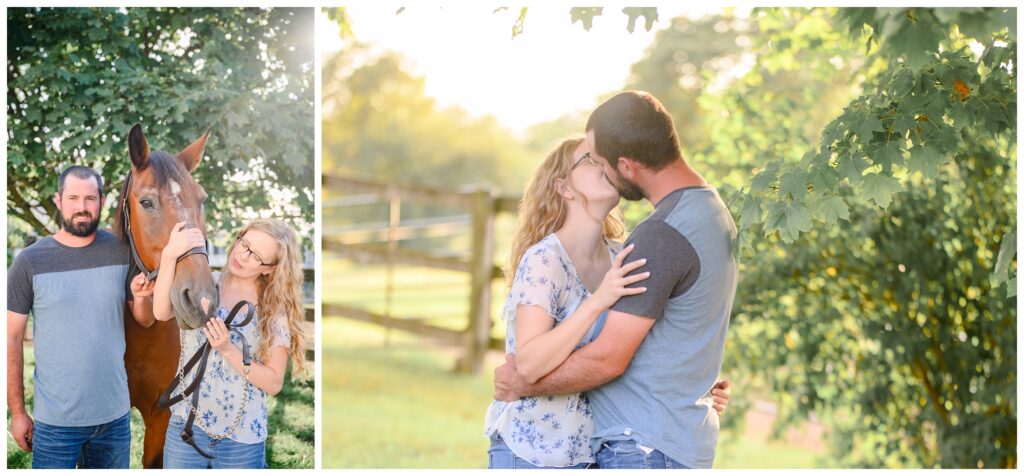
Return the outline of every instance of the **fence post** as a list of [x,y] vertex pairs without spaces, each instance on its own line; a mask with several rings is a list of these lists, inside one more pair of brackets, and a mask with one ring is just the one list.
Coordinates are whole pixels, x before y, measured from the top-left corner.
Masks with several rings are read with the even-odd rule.
[[472,253],[470,260],[471,288],[470,298],[469,321],[467,332],[467,351],[458,364],[458,370],[465,372],[478,373],[482,370],[484,357],[490,340],[491,324],[490,310],[494,247],[494,225],[496,209],[496,196],[493,190],[481,188],[473,192]]
[[[385,273],[385,279],[386,283],[385,290],[384,317],[391,318],[391,311],[394,288],[394,258],[393,254],[396,252],[398,244],[396,238],[397,229],[400,224],[401,197],[396,196],[390,198],[389,205],[389,215],[387,237],[387,253]],[[391,337],[391,329],[388,318],[385,322],[385,333],[384,346],[389,348]]]

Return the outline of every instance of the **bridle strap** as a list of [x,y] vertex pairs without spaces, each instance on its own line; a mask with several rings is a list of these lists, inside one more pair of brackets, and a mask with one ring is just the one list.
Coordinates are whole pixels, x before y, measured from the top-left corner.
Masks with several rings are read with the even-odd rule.
[[[135,244],[131,228],[130,206],[128,198],[131,188],[132,173],[129,171],[127,178],[127,183],[121,198],[124,218],[124,232],[127,237],[133,260],[137,268],[144,273],[145,280],[148,282],[156,279],[159,273],[159,267],[151,271],[146,267],[142,261]],[[200,254],[208,257],[208,253],[207,248],[209,244],[207,240],[204,247],[195,247],[189,250],[177,258],[176,263],[180,262],[190,256]]]
[[[202,345],[175,376],[165,391],[161,394],[157,403],[160,407],[168,408],[190,396],[191,408],[183,430],[180,436],[183,442],[190,445],[201,455],[208,459],[213,459],[213,456],[204,451],[195,443],[193,427],[197,414],[199,394],[198,390],[205,373],[212,347],[208,340]],[[242,355],[243,363],[247,368],[251,363],[251,355],[249,343],[239,330],[250,323],[254,317],[255,307],[251,302],[245,300],[237,302],[224,321],[230,333],[234,333],[240,337],[242,345]],[[171,395],[176,388],[181,384],[184,376],[191,371],[194,366],[197,371],[192,382],[177,395]],[[232,323],[243,306],[248,306],[245,318],[237,324]]]

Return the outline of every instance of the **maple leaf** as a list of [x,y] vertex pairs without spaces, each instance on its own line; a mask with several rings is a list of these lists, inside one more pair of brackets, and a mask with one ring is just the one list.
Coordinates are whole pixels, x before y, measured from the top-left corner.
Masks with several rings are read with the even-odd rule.
[[954,81],[953,90],[958,94],[960,101],[966,101],[968,97],[971,90],[965,83],[958,79]]

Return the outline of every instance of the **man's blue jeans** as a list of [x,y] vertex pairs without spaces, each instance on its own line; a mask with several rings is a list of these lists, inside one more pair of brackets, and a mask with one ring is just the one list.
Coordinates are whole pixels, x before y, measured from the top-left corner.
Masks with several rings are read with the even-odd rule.
[[600,469],[690,469],[655,449],[648,452],[633,440],[622,440],[620,441],[604,441],[596,456],[597,464]]
[[95,469],[125,469],[129,468],[131,438],[130,433],[130,412],[114,421],[98,425],[82,427],[65,427],[49,425],[38,421],[34,422],[32,445],[32,468],[61,469],[72,469],[76,467]]

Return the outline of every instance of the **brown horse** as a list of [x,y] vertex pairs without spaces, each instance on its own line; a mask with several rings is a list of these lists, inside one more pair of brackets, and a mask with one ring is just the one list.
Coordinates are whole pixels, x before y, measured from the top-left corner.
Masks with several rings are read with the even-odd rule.
[[[193,329],[202,326],[216,310],[219,299],[206,254],[194,254],[178,262],[171,293],[171,301],[177,324],[158,321],[148,328],[138,325],[126,309],[125,322],[126,353],[125,358],[131,404],[140,411],[146,426],[142,464],[147,468],[161,467],[165,437],[170,415],[169,410],[157,406],[158,397],[175,375],[180,352],[179,329]],[[150,150],[140,125],[135,124],[128,135],[131,174],[122,187],[114,228],[122,240],[128,241],[129,232],[143,266],[153,271],[159,267],[161,253],[168,240],[173,227],[178,222],[185,222],[187,227],[196,227],[205,231],[204,202],[207,194],[191,175],[201,160],[209,131],[176,155]]]

